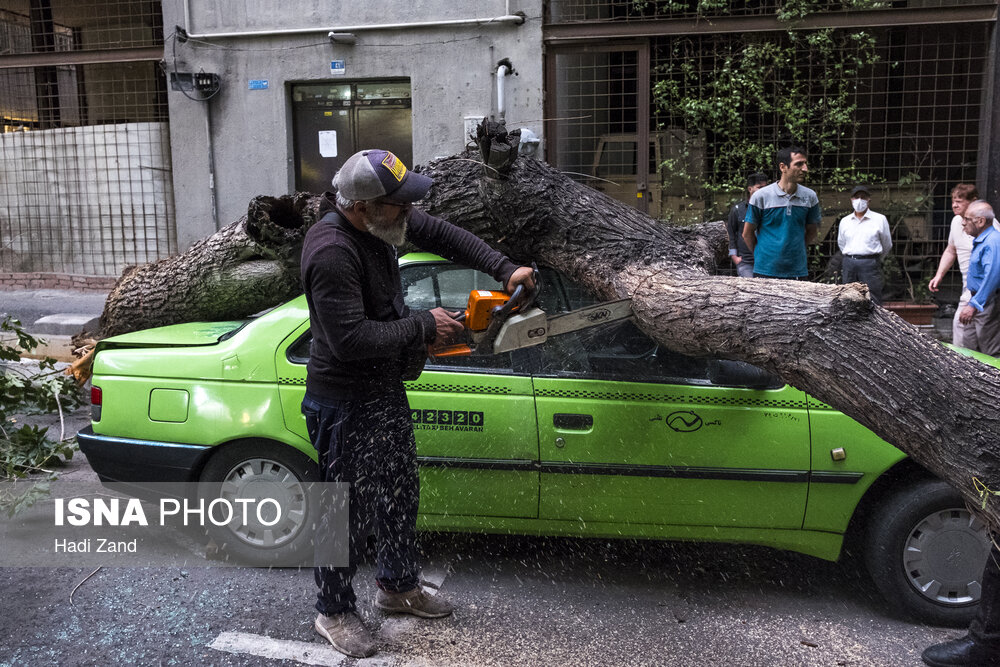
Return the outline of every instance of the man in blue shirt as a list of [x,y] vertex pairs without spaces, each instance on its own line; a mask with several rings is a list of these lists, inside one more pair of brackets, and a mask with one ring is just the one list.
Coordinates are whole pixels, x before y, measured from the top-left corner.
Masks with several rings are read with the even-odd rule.
[[1000,309],[997,305],[997,291],[1000,286],[1000,232],[993,227],[994,215],[993,209],[987,202],[980,200],[968,205],[963,218],[963,231],[974,238],[967,279],[967,286],[971,294],[969,302],[959,313],[960,322],[967,325],[971,324],[975,327],[978,351],[995,356],[1000,352]]
[[796,145],[779,151],[776,159],[780,175],[779,181],[760,189],[752,195],[747,208],[742,236],[748,247],[754,254],[754,277],[797,279],[806,277],[808,270],[806,245],[815,241],[821,216],[821,211],[816,193],[802,184],[808,171],[806,150]]

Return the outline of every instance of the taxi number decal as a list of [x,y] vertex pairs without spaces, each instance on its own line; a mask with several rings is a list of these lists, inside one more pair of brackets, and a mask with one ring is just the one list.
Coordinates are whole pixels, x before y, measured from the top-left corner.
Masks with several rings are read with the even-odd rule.
[[484,412],[449,410],[411,409],[411,419],[417,430],[448,430],[482,432],[484,424]]

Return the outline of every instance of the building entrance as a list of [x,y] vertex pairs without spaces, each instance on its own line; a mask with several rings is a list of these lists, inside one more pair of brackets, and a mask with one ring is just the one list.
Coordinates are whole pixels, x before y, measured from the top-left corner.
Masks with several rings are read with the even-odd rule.
[[330,189],[333,176],[351,154],[366,148],[382,148],[395,153],[407,166],[412,167],[412,130],[410,81],[397,79],[312,84],[293,84],[291,90],[293,118],[296,190],[319,193]]

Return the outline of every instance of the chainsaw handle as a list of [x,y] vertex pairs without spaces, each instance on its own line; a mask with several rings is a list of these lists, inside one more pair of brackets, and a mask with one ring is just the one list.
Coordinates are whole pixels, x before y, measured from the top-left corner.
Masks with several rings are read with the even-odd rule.
[[532,263],[534,283],[534,288],[530,290],[526,289],[523,284],[517,285],[509,300],[504,304],[493,309],[488,327],[479,345],[484,346],[488,349],[492,349],[493,343],[503,324],[514,314],[526,310],[534,304],[540,291],[540,275],[536,264]]
[[502,310],[494,309],[494,315],[500,315],[505,318],[511,314],[526,309],[534,304],[541,289],[540,274],[537,266],[533,261],[532,265],[534,286],[530,291],[522,284],[518,284],[507,303],[497,308]]

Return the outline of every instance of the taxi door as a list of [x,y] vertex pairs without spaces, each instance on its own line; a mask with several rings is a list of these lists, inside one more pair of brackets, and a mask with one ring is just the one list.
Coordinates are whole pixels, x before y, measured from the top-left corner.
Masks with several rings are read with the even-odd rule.
[[540,440],[540,519],[734,527],[801,528],[807,499],[810,458],[809,426],[805,395],[746,365],[689,358],[661,348],[630,322],[611,324],[551,339],[542,347],[540,365],[533,380]]
[[[516,370],[513,353],[498,355],[453,358],[428,363],[418,379],[406,385],[416,439],[421,488],[420,510],[422,514],[532,518],[538,517],[538,446],[531,378],[527,372]],[[405,302],[412,308],[427,310],[441,305],[453,311],[463,309],[471,289],[499,289],[499,285],[487,275],[437,259],[433,261],[401,263],[401,276]],[[275,359],[279,380],[279,394],[287,427],[299,437],[309,441],[300,407],[304,395],[310,339],[307,310],[304,322],[278,346]]]

